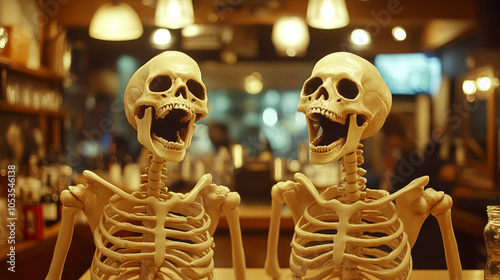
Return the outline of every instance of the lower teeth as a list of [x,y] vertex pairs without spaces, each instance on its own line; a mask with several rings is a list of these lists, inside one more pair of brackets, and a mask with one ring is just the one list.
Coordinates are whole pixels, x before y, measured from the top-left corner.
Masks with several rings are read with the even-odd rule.
[[311,150],[314,152],[320,153],[329,152],[335,149],[344,145],[345,144],[345,140],[346,139],[342,138],[326,146],[313,146],[315,145],[314,141],[310,146]]
[[181,150],[183,147],[184,143],[181,138],[180,140],[179,138],[179,142],[176,142],[168,141],[160,137],[155,134],[153,134],[152,139],[162,144],[165,148],[175,150]]

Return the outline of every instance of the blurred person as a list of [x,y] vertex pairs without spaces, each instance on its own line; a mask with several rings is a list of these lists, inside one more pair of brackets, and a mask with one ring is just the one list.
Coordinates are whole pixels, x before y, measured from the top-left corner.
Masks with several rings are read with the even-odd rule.
[[[406,186],[413,180],[425,175],[429,176],[430,180],[426,188],[430,188],[450,194],[456,183],[458,168],[452,161],[441,159],[439,155],[440,145],[438,141],[430,141],[427,146],[423,151],[418,151],[415,143],[408,130],[411,126],[405,121],[404,115],[396,113],[390,113],[382,129],[384,136],[384,146],[386,154],[385,161],[386,170],[382,179],[381,187],[392,193]],[[428,248],[443,248],[441,233],[437,221],[434,217],[429,216],[422,226],[417,241],[412,249],[413,267],[417,269],[446,269],[446,261],[444,251],[438,250],[429,255]]]

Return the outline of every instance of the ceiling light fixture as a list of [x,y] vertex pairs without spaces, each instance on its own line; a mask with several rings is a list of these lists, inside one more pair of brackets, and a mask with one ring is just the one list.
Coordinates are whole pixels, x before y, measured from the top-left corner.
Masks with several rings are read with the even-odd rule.
[[308,24],[312,27],[322,29],[335,29],[344,27],[348,25],[350,20],[346,6],[345,0],[309,0],[307,10],[307,15],[306,19]]
[[489,77],[480,77],[476,79],[476,84],[478,89],[482,91],[488,91],[491,89],[492,85],[492,79]]
[[300,17],[282,17],[274,24],[272,32],[272,41],[277,53],[280,55],[286,55],[290,57],[301,56],[306,54],[310,39],[307,25]]
[[405,40],[407,35],[405,29],[399,26],[397,26],[392,29],[392,33],[394,40],[399,41],[403,41]]
[[471,80],[464,80],[462,85],[462,89],[464,93],[464,94],[469,95],[475,94],[477,89],[475,81]]
[[171,34],[169,30],[164,28],[158,28],[153,32],[150,40],[153,46],[160,49],[164,49],[168,48],[171,44],[172,40],[172,38]]
[[124,41],[138,39],[143,33],[143,27],[140,19],[138,15],[132,7],[125,3],[105,3],[96,11],[91,20],[89,28],[89,33],[90,37],[97,39],[111,41]]
[[182,28],[190,24],[194,23],[194,12],[192,2],[191,0],[158,0],[156,8],[155,17],[155,24],[158,26],[173,29],[177,29]]
[[356,29],[352,31],[351,36],[350,38],[352,43],[358,46],[365,46],[370,44],[371,42],[371,37],[369,33],[366,30],[362,29]]

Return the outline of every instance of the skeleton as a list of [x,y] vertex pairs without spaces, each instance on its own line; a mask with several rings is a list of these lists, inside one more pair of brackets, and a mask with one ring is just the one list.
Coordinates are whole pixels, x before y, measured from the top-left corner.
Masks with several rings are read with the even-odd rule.
[[185,194],[168,191],[163,181],[167,179],[165,163],[169,161],[178,162],[182,160],[191,141],[196,122],[208,114],[206,92],[198,66],[194,60],[180,52],[168,51],[155,57],[138,70],[130,80],[124,95],[125,110],[128,121],[138,132],[138,141],[149,150],[148,160],[149,166],[143,175],[140,190],[129,193],[109,183],[90,171],[82,173],[88,185],[71,186],[60,195],[64,206],[61,227],[47,279],[60,279],[65,260],[73,234],[75,215],[83,209],[93,233],[96,250],[90,270],[91,279],[213,279],[213,235],[222,212],[228,220],[231,235],[233,262],[236,279],[244,279],[245,263],[238,215],[239,195],[225,187],[213,184],[211,174],[204,175],[190,192]]
[[392,194],[382,190],[373,190],[366,188],[365,170],[359,167],[363,162],[360,140],[373,136],[383,125],[391,106],[391,94],[375,67],[367,61],[351,53],[333,53],[322,58],[314,67],[310,78],[304,83],[297,110],[305,114],[308,123],[310,161],[315,164],[324,164],[340,159],[344,176],[341,184],[327,188],[320,192],[305,175],[298,173],[294,176],[295,181],[278,182],[272,189],[272,210],[265,267],[267,274],[275,279],[280,278],[277,250],[280,217],[283,205],[287,204],[292,213],[295,225],[295,232],[291,244],[290,269],[294,279],[410,279],[412,270],[411,251],[424,221],[430,213],[437,218],[441,229],[450,279],[461,279],[461,267],[451,221],[450,211],[452,203],[450,196],[430,188],[424,189],[429,179],[427,175],[416,179],[404,188]]

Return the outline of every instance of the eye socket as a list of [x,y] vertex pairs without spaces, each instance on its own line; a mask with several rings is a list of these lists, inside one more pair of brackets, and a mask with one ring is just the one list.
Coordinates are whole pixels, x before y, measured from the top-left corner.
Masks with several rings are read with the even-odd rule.
[[156,77],[150,82],[149,86],[149,90],[152,92],[163,92],[169,90],[172,85],[172,79],[167,75],[161,75]]
[[354,99],[358,96],[359,92],[358,88],[356,83],[348,79],[342,79],[338,82],[337,86],[337,90],[339,94],[345,98],[350,99]]
[[303,92],[305,96],[308,96],[312,94],[317,91],[317,90],[323,83],[322,79],[318,77],[314,77],[314,78],[309,79],[306,83],[303,88]]
[[190,92],[197,98],[201,100],[205,100],[206,96],[204,87],[201,84],[194,80],[191,79],[187,81],[186,84]]

